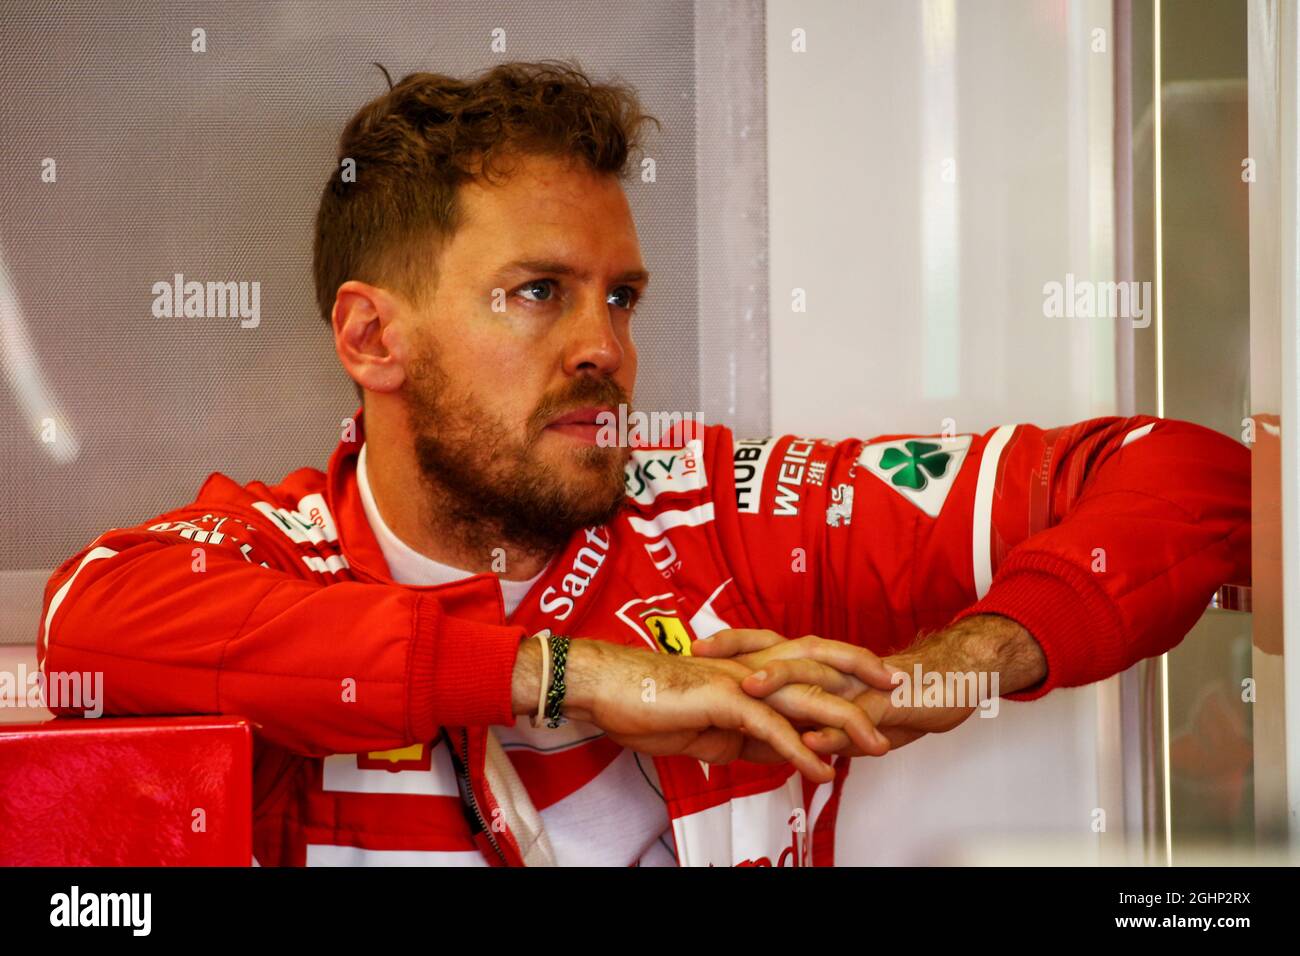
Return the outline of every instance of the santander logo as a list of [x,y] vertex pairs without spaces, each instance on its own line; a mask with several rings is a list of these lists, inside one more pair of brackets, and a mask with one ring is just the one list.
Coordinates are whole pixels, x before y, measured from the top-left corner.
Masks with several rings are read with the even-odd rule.
[[[575,608],[575,599],[581,597],[591,584],[607,556],[611,542],[608,530],[599,528],[585,530],[587,545],[579,549],[574,556],[570,571],[564,576],[559,588],[548,586],[539,597],[539,607],[542,612],[553,615],[557,621],[565,621]],[[605,533],[603,539],[600,533],[603,529]]]
[[756,858],[743,860],[734,865],[740,867],[801,867],[806,865],[802,857],[798,830],[792,830],[790,846],[782,850],[775,865],[768,856],[761,856]]

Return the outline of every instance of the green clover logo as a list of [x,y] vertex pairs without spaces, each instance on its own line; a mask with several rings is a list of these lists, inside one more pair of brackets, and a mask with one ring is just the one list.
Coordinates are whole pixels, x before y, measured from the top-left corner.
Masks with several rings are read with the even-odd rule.
[[941,446],[933,443],[910,440],[906,442],[907,454],[895,447],[885,448],[879,466],[886,471],[898,468],[891,478],[892,484],[919,491],[924,489],[928,483],[926,473],[935,478],[943,477],[952,455],[940,450]]

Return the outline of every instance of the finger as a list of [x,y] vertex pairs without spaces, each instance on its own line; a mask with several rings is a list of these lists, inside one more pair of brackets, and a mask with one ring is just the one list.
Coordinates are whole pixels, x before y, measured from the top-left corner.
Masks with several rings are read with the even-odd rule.
[[743,742],[740,755],[740,759],[755,763],[768,764],[778,764],[786,762],[785,758],[764,741],[758,740],[741,735]]
[[846,733],[836,728],[822,728],[816,731],[807,731],[802,735],[805,743],[815,752],[826,755],[836,755],[848,757],[877,756],[879,754],[871,754],[856,746]]
[[740,757],[745,749],[747,739],[740,731],[717,728],[709,728],[698,733],[693,741],[687,746],[681,749],[681,753],[710,764],[724,764]]
[[684,752],[689,745],[699,736],[699,731],[687,730],[683,731],[656,733],[623,735],[609,732],[605,735],[614,742],[631,750],[653,756],[668,755]]
[[835,696],[814,685],[794,684],[783,688],[768,696],[765,701],[790,720],[818,726],[842,729],[856,746],[871,754],[888,752],[888,741],[876,729],[863,710],[851,702]]
[[904,727],[888,728],[882,732],[890,742],[892,750],[901,747],[926,735],[927,731],[909,729]]
[[815,636],[808,636],[773,647],[766,656],[764,667],[771,660],[786,660],[794,658],[812,659],[832,667],[841,672],[855,676],[873,688],[891,691],[897,686],[894,674],[901,672],[886,664],[873,653],[865,648],[839,641],[829,640]]
[[799,772],[814,782],[826,782],[834,777],[834,771],[803,743],[799,734],[785,717],[767,704],[745,696],[743,692],[731,698],[732,708],[718,716],[715,722],[726,726],[726,721],[734,721],[734,726],[753,738],[767,743],[786,761],[792,763]]
[[890,695],[874,689],[868,691],[855,699],[854,703],[867,714],[872,723],[883,731],[887,727],[902,725],[916,717],[908,708],[894,708]]
[[789,684],[803,684],[816,685],[833,694],[843,697],[858,697],[863,686],[861,682],[826,664],[807,658],[769,661],[761,670],[748,674],[741,682],[742,688],[755,697],[765,697]]
[[707,638],[700,639],[692,643],[691,650],[693,655],[708,657],[729,657],[761,650],[786,641],[785,637],[771,630],[755,629],[724,629]]
[[[836,728],[824,727],[819,730],[804,732],[803,737],[806,744],[816,752],[824,754],[838,754],[848,756],[863,756],[868,755],[858,751],[846,733]],[[879,731],[889,743],[889,750],[895,750],[926,735],[926,731],[900,727],[878,727]]]

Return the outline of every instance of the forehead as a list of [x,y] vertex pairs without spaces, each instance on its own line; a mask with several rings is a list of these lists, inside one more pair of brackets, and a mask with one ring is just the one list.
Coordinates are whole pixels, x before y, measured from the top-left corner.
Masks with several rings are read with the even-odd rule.
[[508,175],[495,181],[472,180],[461,187],[458,197],[461,224],[452,240],[482,255],[488,247],[512,255],[524,249],[551,255],[567,252],[608,256],[640,259],[633,215],[617,176],[594,172],[566,158],[529,156],[513,160]]

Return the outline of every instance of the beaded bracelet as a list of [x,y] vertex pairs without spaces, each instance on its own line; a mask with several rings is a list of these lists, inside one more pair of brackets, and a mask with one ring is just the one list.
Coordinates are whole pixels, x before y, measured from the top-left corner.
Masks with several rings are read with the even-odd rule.
[[547,727],[558,728],[564,721],[561,711],[566,692],[565,674],[570,638],[553,634],[550,638],[551,675],[551,685],[547,695]]

